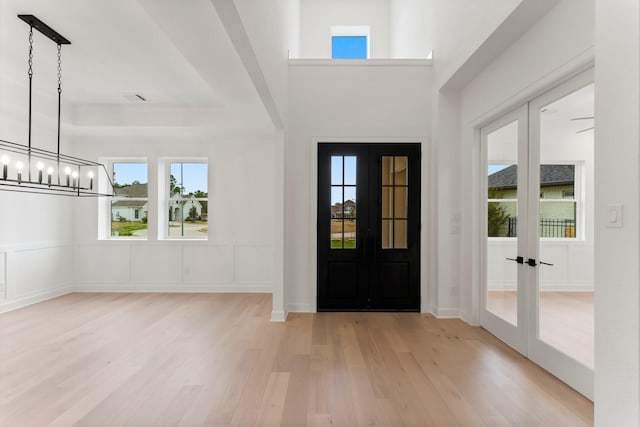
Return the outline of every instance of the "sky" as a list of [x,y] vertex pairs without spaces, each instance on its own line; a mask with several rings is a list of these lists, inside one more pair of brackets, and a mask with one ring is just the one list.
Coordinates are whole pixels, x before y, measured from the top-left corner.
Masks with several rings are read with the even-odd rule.
[[[208,165],[205,163],[183,163],[182,174],[181,173],[180,163],[171,163],[171,173],[176,179],[178,184],[185,186],[185,194],[199,190],[207,192]],[[148,183],[147,170],[147,163],[114,163],[115,183],[122,185],[130,184],[134,181],[138,181],[142,183]]]
[[332,59],[367,59],[367,36],[332,36]]
[[512,165],[488,165],[488,175],[491,175],[510,166]]
[[[356,200],[356,170],[357,168],[355,156],[331,156],[331,182],[332,186],[352,185],[355,187],[344,187],[344,200]],[[343,203],[342,187],[332,187],[331,200],[331,204],[339,203]],[[343,169],[343,158],[344,160],[344,172]],[[344,183],[343,180],[343,171],[344,173]]]

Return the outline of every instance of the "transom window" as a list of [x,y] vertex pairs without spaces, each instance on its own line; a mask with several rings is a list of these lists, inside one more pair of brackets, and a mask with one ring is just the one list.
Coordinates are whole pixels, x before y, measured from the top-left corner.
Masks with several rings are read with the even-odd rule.
[[369,34],[370,30],[370,26],[331,26],[331,59],[369,59],[369,47],[370,39]]

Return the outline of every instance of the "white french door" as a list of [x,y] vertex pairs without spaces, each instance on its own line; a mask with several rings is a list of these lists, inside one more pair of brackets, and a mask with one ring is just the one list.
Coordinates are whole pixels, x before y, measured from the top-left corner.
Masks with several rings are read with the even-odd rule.
[[536,98],[489,124],[481,129],[482,158],[486,161],[481,182],[485,205],[482,227],[485,236],[483,256],[485,269],[482,297],[481,324],[493,334],[589,398],[593,399],[593,144],[593,73],[591,69]]

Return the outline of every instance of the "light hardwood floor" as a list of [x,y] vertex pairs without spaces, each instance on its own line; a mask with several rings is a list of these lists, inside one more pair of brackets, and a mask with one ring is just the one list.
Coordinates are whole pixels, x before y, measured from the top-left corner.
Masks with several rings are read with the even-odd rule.
[[483,330],[456,320],[437,320],[427,314],[345,313],[291,314],[286,323],[270,323],[271,295],[239,294],[72,294],[0,316],[0,426],[206,425],[269,426],[273,425],[304,426],[418,425],[437,426],[580,426],[593,424],[593,404]]
[[[540,311],[540,323],[539,328],[541,340],[570,356],[590,368],[594,368],[594,292],[556,292],[546,291],[540,293],[539,301]],[[487,300],[489,311],[499,316],[513,324],[517,323],[517,293],[512,291],[489,291]]]

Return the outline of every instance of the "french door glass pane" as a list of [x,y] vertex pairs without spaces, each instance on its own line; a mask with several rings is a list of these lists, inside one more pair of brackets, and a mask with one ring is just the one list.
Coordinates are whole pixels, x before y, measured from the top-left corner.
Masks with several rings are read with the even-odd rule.
[[488,200],[487,207],[487,294],[485,295],[486,309],[495,315],[512,324],[517,326],[517,303],[518,297],[517,282],[518,264],[508,258],[515,259],[518,254],[517,239],[518,199],[518,168],[517,164],[518,154],[518,122],[514,121],[488,134],[487,139],[487,151],[488,159],[486,195]]
[[539,224],[541,237],[539,242],[538,317],[538,338],[553,347],[589,367],[593,367],[594,342],[593,216],[594,85],[591,84],[560,99],[540,109],[540,183]]

